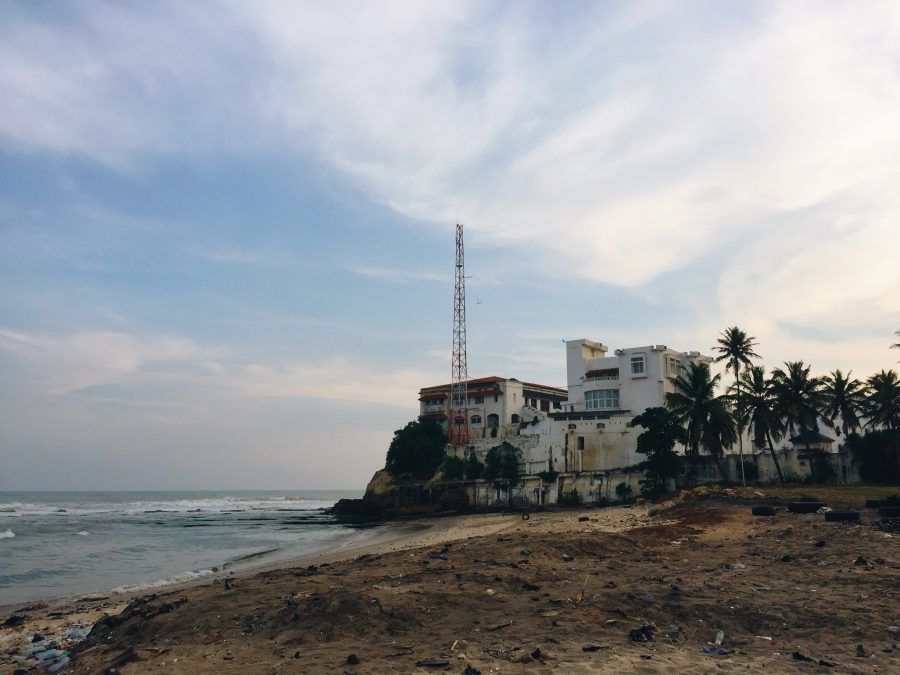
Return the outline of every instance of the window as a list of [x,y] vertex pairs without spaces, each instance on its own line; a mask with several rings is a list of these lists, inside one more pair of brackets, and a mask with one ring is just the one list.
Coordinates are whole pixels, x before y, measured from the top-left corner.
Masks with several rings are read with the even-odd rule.
[[513,393],[513,400],[514,404],[516,402],[517,394],[515,393]]
[[499,428],[499,415],[495,414],[489,414],[487,417],[487,428]]
[[554,401],[553,404],[553,409],[561,409],[561,403],[558,401]]
[[470,423],[473,425],[481,425],[482,423],[482,417],[479,415],[472,415],[470,419]]
[[484,397],[482,396],[474,396],[472,400],[474,404],[483,404],[484,402]]
[[580,450],[584,450],[585,444],[585,440],[583,436],[579,436],[578,438],[577,436],[577,449]]
[[678,375],[681,367],[680,361],[676,357],[670,356],[668,359],[668,371],[670,375],[674,377]]
[[619,389],[602,389],[600,390],[589,391],[585,393],[585,405],[588,410],[605,409],[612,409],[619,408]]
[[493,400],[495,403],[498,402],[498,395],[494,395],[493,398]]
[[518,414],[512,414],[511,417],[511,423],[515,424],[519,423],[520,419]]
[[631,371],[633,375],[641,375],[645,374],[645,359],[644,355],[640,355],[636,356],[632,356],[630,360],[631,366]]
[[550,402],[546,400],[541,400],[540,403],[540,410],[545,412],[549,412],[550,408]]

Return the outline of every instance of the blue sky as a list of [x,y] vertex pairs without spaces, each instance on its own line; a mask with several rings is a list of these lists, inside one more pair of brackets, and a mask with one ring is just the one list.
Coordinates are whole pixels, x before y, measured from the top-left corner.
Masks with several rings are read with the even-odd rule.
[[722,328],[736,323],[757,337],[766,365],[804,358],[821,375],[838,366],[863,377],[897,361],[887,348],[900,324],[900,10],[893,2],[607,3],[417,2],[2,3],[0,15],[0,489],[274,488],[361,487],[381,463],[392,432],[417,414],[417,388],[449,379],[454,222],[466,224],[470,371],[564,385],[564,339],[588,337],[616,347],[658,343],[708,352]]

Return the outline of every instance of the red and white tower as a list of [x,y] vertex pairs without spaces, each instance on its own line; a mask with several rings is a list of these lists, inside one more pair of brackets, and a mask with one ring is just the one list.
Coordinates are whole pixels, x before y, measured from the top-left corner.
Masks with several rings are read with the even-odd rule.
[[453,445],[461,445],[468,442],[469,434],[467,384],[466,320],[465,283],[463,224],[456,224],[456,257],[453,332],[453,344],[451,362],[451,377],[450,406],[448,424],[449,443]]

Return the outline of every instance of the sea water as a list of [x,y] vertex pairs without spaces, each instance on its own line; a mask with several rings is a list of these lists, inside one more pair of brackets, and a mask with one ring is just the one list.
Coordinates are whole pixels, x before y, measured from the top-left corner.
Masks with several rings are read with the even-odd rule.
[[342,525],[325,511],[340,498],[361,496],[359,491],[207,491],[201,492],[0,492],[0,606],[52,598],[151,588],[352,546],[363,542],[370,533]]

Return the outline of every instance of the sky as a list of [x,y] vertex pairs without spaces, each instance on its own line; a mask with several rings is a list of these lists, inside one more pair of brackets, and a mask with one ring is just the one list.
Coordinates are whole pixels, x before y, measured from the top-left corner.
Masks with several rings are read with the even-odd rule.
[[654,344],[710,353],[720,331],[736,324],[757,338],[766,367],[801,358],[822,375],[837,367],[861,377],[895,365],[900,313],[900,6],[895,2],[417,2],[36,2],[2,0],[0,18],[0,489],[360,489],[382,464],[393,431],[418,415],[417,389],[450,380],[455,222],[465,224],[469,372],[565,386],[565,339],[589,338],[616,348]]

